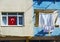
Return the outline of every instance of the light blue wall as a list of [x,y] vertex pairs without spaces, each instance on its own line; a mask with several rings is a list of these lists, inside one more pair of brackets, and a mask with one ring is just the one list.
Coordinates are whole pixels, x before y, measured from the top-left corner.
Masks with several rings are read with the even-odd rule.
[[[37,0],[34,0],[33,3],[33,8],[36,9],[54,9],[55,11],[55,9],[59,10],[60,8],[60,2],[55,2],[55,3],[48,1],[44,1],[39,5],[38,6]],[[43,28],[38,27],[34,27],[33,31],[34,29],[34,36],[49,36],[49,34],[47,33],[45,33],[43,32]],[[54,30],[51,34],[50,32],[50,36],[60,36],[60,28],[54,28]]]
[[[49,36],[49,34],[47,33],[45,33],[41,30],[43,30],[43,28],[35,27],[34,28],[34,36]],[[54,28],[53,32],[50,33],[50,36],[60,36],[60,28]]]
[[39,6],[37,1],[32,2],[34,3],[33,7],[35,8],[33,9],[60,9],[60,2],[55,2],[55,4],[52,2],[47,1],[49,2],[46,1],[43,1]]

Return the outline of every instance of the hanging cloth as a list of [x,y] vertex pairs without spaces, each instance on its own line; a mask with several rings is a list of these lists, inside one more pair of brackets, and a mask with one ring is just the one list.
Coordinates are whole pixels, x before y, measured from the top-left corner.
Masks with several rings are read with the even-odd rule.
[[40,17],[42,18],[38,19],[41,21],[39,21],[40,23],[38,24],[41,24],[43,28],[44,32],[50,32],[48,31],[52,32],[54,28],[52,19],[52,15],[50,14],[46,14],[42,13]]

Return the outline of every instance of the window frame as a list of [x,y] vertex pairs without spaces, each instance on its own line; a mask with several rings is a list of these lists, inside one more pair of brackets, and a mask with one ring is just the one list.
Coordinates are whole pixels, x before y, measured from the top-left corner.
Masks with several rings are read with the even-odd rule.
[[[1,26],[24,26],[24,12],[16,12],[17,15],[8,15],[9,12],[6,12],[6,15],[2,14],[1,15]],[[17,22],[18,20],[17,25],[8,25],[8,16],[17,16]],[[2,24],[2,20],[3,22],[2,17],[6,17],[7,18],[6,22],[7,20],[7,24],[5,25]],[[23,19],[23,24],[21,25],[19,25],[19,17],[22,17]],[[22,15],[19,15],[19,13],[22,13]],[[2,13],[4,13],[3,11]],[[12,13],[13,13],[13,12],[12,11]]]

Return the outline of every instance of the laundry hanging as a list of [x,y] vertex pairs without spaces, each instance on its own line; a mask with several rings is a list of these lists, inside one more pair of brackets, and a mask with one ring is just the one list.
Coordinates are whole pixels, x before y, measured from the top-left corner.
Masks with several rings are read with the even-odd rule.
[[48,31],[52,32],[54,29],[52,17],[52,15],[50,14],[41,13],[43,14],[39,14],[39,18],[40,16],[39,21],[39,26],[41,24],[42,27],[44,32],[50,32]]

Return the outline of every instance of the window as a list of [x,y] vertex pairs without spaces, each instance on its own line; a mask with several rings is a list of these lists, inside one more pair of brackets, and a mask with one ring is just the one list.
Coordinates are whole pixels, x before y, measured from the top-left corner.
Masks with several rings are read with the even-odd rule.
[[4,26],[23,26],[24,24],[24,13],[22,12],[23,13],[15,12],[3,12],[2,14],[2,18],[1,25]]

